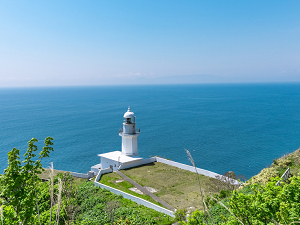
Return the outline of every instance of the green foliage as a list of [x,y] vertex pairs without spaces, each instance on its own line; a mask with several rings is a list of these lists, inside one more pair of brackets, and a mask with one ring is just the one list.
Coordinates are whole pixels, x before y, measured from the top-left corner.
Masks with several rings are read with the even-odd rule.
[[232,195],[232,191],[228,189],[226,190],[221,190],[218,197],[220,198],[218,199],[223,199]]
[[[264,186],[260,184],[249,185],[238,191],[234,190],[230,198],[224,198],[221,202],[236,216],[234,216],[224,207],[219,202],[210,207],[210,214],[213,218],[215,224],[237,225],[244,224],[285,224],[300,223],[300,176],[294,176],[289,179],[288,183],[282,182],[282,186],[275,186],[279,178],[273,178]],[[187,218],[187,222],[182,221],[179,223],[187,225],[206,224],[203,212],[196,210]],[[211,199],[207,197],[206,201],[210,201]],[[209,224],[213,223],[209,220],[208,220]]]
[[247,186],[243,186],[242,189],[241,189],[237,192],[242,193],[246,195],[250,194],[254,194],[254,192],[251,185],[245,185]]
[[287,169],[288,167],[293,166],[294,163],[293,162],[292,158],[288,156],[287,156],[285,157],[284,157],[279,160],[277,160],[277,164],[278,166],[284,168],[282,169]]
[[[87,224],[91,225],[96,224],[113,224],[112,221],[116,224],[173,224],[174,219],[164,214],[138,204],[122,197],[123,196],[116,195],[107,190],[95,186],[93,182],[86,182],[71,189],[70,188],[73,179],[68,175],[58,174],[54,180],[54,189],[57,195],[57,178],[61,176],[62,180],[66,177],[66,184],[63,188],[62,202],[60,214],[60,218],[61,224]],[[39,183],[37,187],[37,191],[39,198],[39,203],[41,216],[41,224],[49,224],[50,218],[49,182],[45,182],[43,183]],[[76,209],[74,212],[75,220],[71,221],[67,207],[70,203]],[[117,202],[114,209],[113,207],[114,212],[109,211],[109,204],[113,202]],[[55,218],[55,213],[52,214],[51,224],[54,224]],[[57,204],[54,204],[53,213],[57,208]],[[35,224],[39,224],[37,218],[35,218]],[[63,190],[67,187],[65,191]]]
[[26,224],[32,222],[37,209],[36,204],[35,186],[41,179],[36,175],[41,173],[42,167],[41,160],[46,157],[49,157],[49,152],[54,150],[51,146],[53,138],[47,137],[45,140],[45,145],[39,155],[38,159],[35,161],[37,147],[34,143],[39,141],[33,137],[28,143],[28,147],[26,153],[24,154],[25,158],[21,163],[20,158],[20,150],[13,148],[8,154],[8,167],[4,171],[4,176],[2,177],[3,187],[2,195],[4,198],[5,212],[5,218],[11,222],[8,224],[22,223]]
[[[245,194],[234,191],[232,198],[230,200],[230,204],[232,211],[243,223],[248,224],[272,223],[275,221],[281,224],[289,224],[296,221],[300,221],[300,193],[299,189],[300,183],[300,177],[293,177],[289,179],[289,184],[282,182],[282,186],[275,186],[278,179],[273,179],[264,186],[257,184],[253,185],[252,189],[254,193],[246,195]],[[232,218],[231,221],[235,221]]]
[[[300,221],[300,176],[294,176],[288,180],[288,183],[282,182],[280,187],[275,185],[279,178],[273,179],[264,185],[260,184],[249,185],[238,191],[221,190],[219,194],[215,194],[205,199],[208,206],[210,214],[213,219],[215,224],[240,224],[239,220],[246,224],[291,224]],[[69,174],[58,174],[54,181],[54,195],[57,196],[58,190],[58,179],[59,177],[63,184],[61,209],[60,213],[61,223],[70,224],[172,224],[175,219],[138,204],[108,191],[95,186],[93,182],[86,182],[78,186],[73,184],[73,177]],[[51,215],[51,224],[54,224],[56,215],[50,213],[50,205],[49,182],[41,182],[37,175],[42,169],[41,160],[45,157],[49,157],[49,152],[53,150],[49,145],[52,145],[51,139],[46,139],[44,147],[37,160],[33,160],[38,147],[34,144],[37,140],[33,139],[28,142],[28,147],[24,161],[20,162],[19,150],[14,148],[8,155],[9,167],[5,170],[5,174],[0,176],[0,192],[2,197],[4,224],[39,224],[39,218],[35,200],[37,197],[41,224],[49,224]],[[180,224],[192,225],[199,224],[206,224],[206,218],[209,224],[213,224],[209,217],[205,218],[203,212],[197,210],[190,215],[185,223],[187,210],[183,209],[177,211],[175,215]],[[277,174],[285,166],[292,166],[297,161],[287,158],[277,160],[275,169]],[[53,207],[53,213],[58,208],[57,199]],[[123,188],[128,188],[128,183],[122,183]]]
[[276,157],[274,160],[273,158],[273,163],[274,165],[278,165],[278,159]]
[[265,184],[270,181],[271,178],[279,176],[279,173],[277,168],[275,167],[269,167],[271,168],[266,168],[264,169],[258,174],[252,177],[249,181],[250,184],[254,184],[258,183]]
[[14,218],[16,215],[14,208],[10,205],[4,205],[3,208],[3,220],[4,218],[3,224],[13,224],[11,225],[17,224],[15,225],[20,224],[16,221],[14,221],[10,218]]
[[175,220],[178,221],[185,221],[186,219],[187,210],[185,209],[178,209],[177,211],[176,209],[175,216]]
[[[210,208],[209,210],[210,214],[214,221],[214,223],[220,224],[225,222],[230,215],[230,213],[221,205],[216,201],[214,199],[206,197],[208,198],[206,199],[210,199],[209,202],[213,202],[213,204],[210,204]],[[187,223],[182,223],[185,224],[189,225],[200,224],[206,224],[204,215],[203,211],[195,210],[187,219]],[[229,207],[229,198],[224,198],[226,199],[221,200],[222,203],[228,207]],[[209,217],[207,218],[209,223],[212,224]]]
[[76,217],[76,224],[111,224],[111,220],[105,209],[108,202],[117,201],[120,203],[114,214],[115,220],[117,224],[161,224],[172,224],[173,220],[172,218],[156,211],[143,206],[122,197],[123,196],[116,195],[112,193],[107,190],[96,187],[93,182],[88,182],[79,186],[78,191],[77,198],[77,202],[81,208]]
[[[218,202],[212,198],[208,196],[207,198],[206,196],[205,202],[208,208],[212,207]],[[219,195],[216,194],[213,196],[217,197]]]
[[[227,190],[222,190],[217,194],[212,195],[212,197],[206,197],[205,201],[207,206],[209,207],[209,211],[214,221],[214,222],[221,223],[219,222],[224,222],[224,217],[226,217],[230,215],[230,214],[223,206],[218,203],[218,201],[220,201],[225,205],[228,207],[229,207],[229,197],[232,196],[233,191],[226,189]],[[197,214],[196,212],[198,219],[200,214]],[[204,217],[202,218],[201,216],[201,219],[204,219]]]
[[[15,148],[8,153],[8,166],[4,174],[0,176],[0,186],[1,202],[4,206],[0,208],[0,214],[3,215],[3,224],[15,225],[26,224],[56,224],[59,215],[60,220],[60,224],[143,224],[171,224],[174,222],[173,218],[138,204],[108,191],[95,186],[93,182],[85,182],[78,186],[75,185],[73,177],[69,174],[59,174],[53,179],[53,183],[49,182],[42,182],[38,175],[43,170],[41,162],[42,159],[49,156],[50,151],[53,151],[52,144],[52,138],[48,137],[45,141],[45,146],[36,159],[36,151],[38,150],[36,145],[37,139],[33,139],[28,142],[28,148],[23,161],[20,161],[20,151]],[[54,194],[53,208],[50,200],[49,186],[53,186]],[[61,187],[61,197],[59,194],[58,188]]]
[[195,210],[197,211],[195,211],[187,218],[187,222],[181,221],[180,220],[180,224],[187,225],[206,225],[203,211]]

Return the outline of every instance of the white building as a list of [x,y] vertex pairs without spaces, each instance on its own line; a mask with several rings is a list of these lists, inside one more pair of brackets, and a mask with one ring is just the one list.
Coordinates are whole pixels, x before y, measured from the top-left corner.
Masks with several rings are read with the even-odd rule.
[[127,112],[125,112],[124,117],[123,127],[119,130],[119,134],[122,138],[122,151],[115,151],[107,153],[99,154],[98,155],[100,158],[100,164],[95,165],[91,169],[94,173],[98,173],[99,169],[112,168],[114,172],[119,169],[123,169],[132,167],[140,165],[143,158],[138,157],[138,148],[137,137],[141,132],[136,130],[135,116],[133,112],[132,113],[129,106]]

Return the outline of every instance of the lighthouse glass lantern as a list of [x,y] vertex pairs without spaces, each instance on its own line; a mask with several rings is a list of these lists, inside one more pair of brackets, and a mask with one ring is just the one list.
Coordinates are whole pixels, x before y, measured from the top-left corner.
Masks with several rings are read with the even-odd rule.
[[124,117],[123,128],[121,129],[120,130],[119,134],[122,138],[122,153],[123,155],[132,156],[138,156],[138,150],[137,137],[140,133],[140,132],[136,130],[135,116],[133,112],[132,113],[129,106],[128,109],[125,113],[123,117]]

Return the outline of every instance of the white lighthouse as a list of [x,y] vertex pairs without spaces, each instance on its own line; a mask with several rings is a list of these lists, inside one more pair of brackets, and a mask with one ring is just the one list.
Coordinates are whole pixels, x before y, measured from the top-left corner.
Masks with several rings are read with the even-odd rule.
[[91,167],[91,171],[98,175],[100,169],[105,169],[109,168],[109,170],[116,171],[121,169],[125,169],[137,166],[143,164],[153,162],[149,159],[143,160],[143,158],[138,156],[138,150],[137,137],[141,132],[136,130],[135,116],[133,112],[132,113],[129,106],[128,111],[124,114],[124,118],[123,127],[119,130],[119,134],[122,138],[122,151],[114,151],[101,154],[97,154],[100,158],[100,164],[95,165]]
[[122,138],[122,155],[131,156],[138,156],[138,150],[137,137],[140,133],[141,132],[136,130],[135,116],[133,112],[132,113],[129,106],[127,112],[126,111],[123,117],[124,117],[123,128],[122,127],[119,131],[119,134]]

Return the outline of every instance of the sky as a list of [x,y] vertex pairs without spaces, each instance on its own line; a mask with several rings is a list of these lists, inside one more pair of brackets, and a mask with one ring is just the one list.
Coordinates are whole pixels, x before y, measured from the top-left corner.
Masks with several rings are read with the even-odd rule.
[[100,85],[143,84],[191,83],[280,82],[300,82],[300,0],[280,1],[275,0],[269,1],[254,0],[250,1],[213,1],[156,0],[146,1],[142,0],[70,1],[36,1],[8,1],[0,1],[0,87]]

